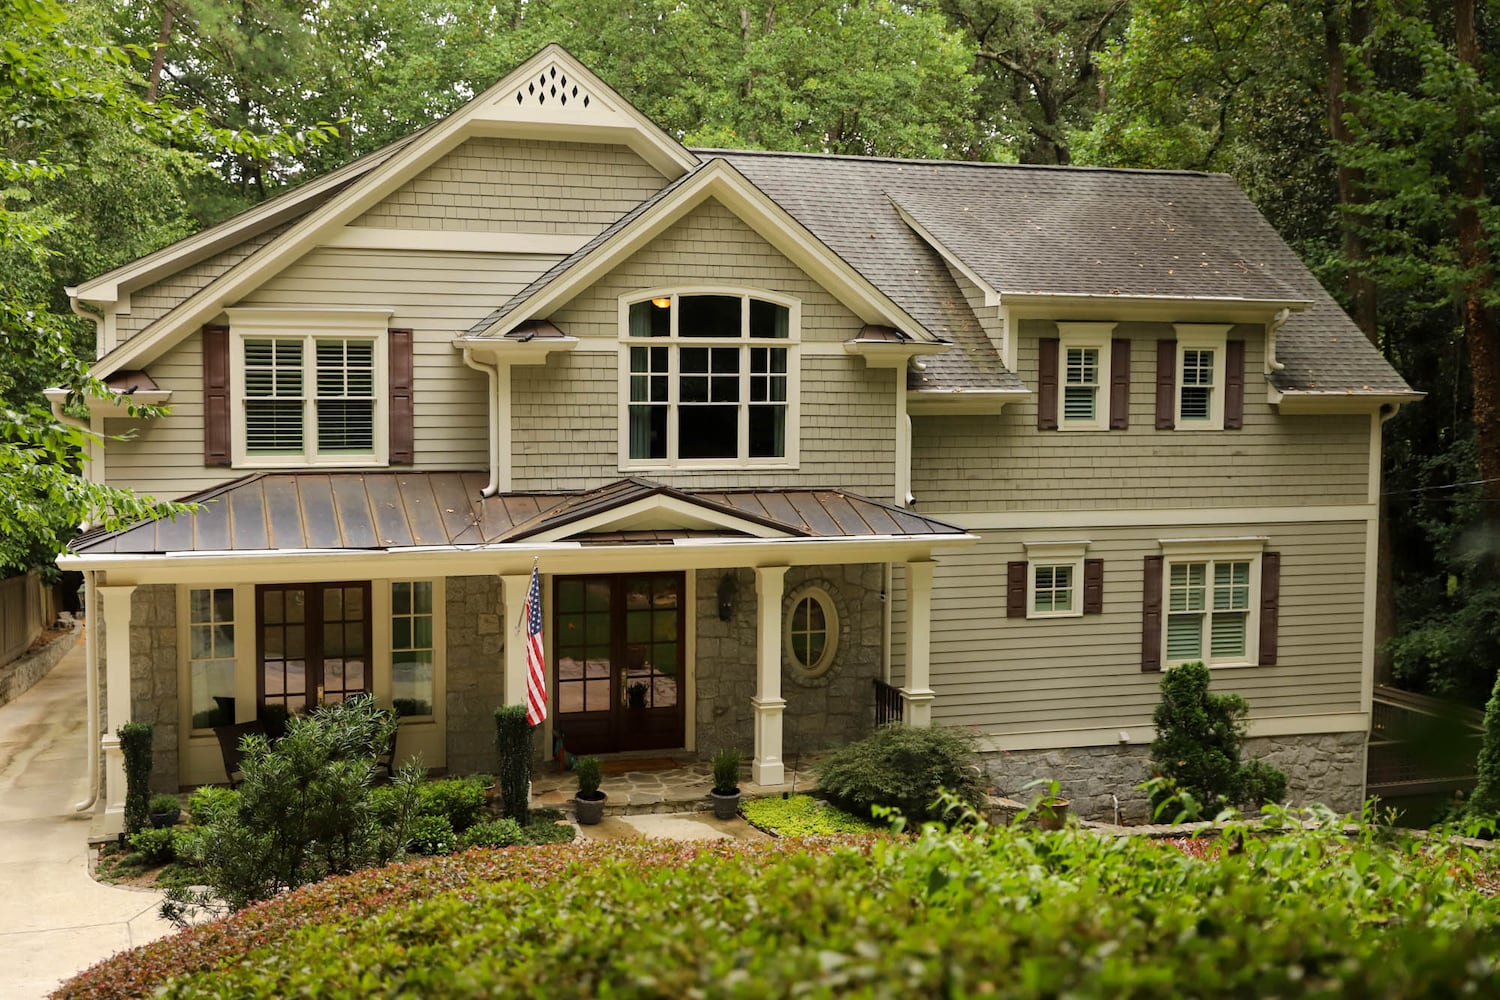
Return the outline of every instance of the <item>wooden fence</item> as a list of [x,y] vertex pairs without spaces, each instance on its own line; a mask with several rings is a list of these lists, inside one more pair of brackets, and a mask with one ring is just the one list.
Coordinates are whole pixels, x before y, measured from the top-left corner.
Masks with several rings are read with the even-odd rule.
[[33,570],[29,573],[0,580],[0,666],[7,664],[21,656],[47,625],[56,619],[51,589],[43,584],[37,571]]

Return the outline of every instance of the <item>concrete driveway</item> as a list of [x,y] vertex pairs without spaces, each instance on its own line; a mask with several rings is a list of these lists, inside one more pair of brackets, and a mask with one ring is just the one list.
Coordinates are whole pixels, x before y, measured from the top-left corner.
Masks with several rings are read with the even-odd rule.
[[92,813],[74,813],[73,805],[87,796],[85,679],[84,646],[81,637],[45,678],[8,705],[0,706],[0,888],[0,955],[0,997],[15,1000],[45,997],[60,981],[123,949],[143,944],[172,932],[172,926],[155,915],[160,893],[100,885],[89,876],[87,841]]

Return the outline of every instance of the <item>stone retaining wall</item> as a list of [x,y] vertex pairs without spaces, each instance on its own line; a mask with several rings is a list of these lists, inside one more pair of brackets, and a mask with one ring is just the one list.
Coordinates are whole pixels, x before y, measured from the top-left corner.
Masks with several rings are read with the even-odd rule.
[[[1062,796],[1072,800],[1072,812],[1087,820],[1112,821],[1115,817],[1115,795],[1119,799],[1120,821],[1135,823],[1150,822],[1149,804],[1144,794],[1135,788],[1150,776],[1150,748],[1146,744],[1025,751],[996,751],[982,755],[995,794],[1028,803],[1041,789],[1024,787],[1033,779],[1057,779]],[[1341,813],[1359,812],[1364,789],[1366,737],[1363,732],[1252,738],[1246,740],[1242,759],[1262,759],[1287,772],[1289,801],[1295,805],[1320,802]]]
[[24,693],[49,673],[56,664],[77,642],[80,632],[77,622],[69,635],[60,636],[33,654],[23,656],[0,668],[0,706],[7,704]]

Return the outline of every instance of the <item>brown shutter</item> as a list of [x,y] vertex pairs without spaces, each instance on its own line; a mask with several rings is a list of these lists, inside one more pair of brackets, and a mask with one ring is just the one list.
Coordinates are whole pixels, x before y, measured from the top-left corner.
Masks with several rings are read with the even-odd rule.
[[1109,426],[1111,430],[1120,430],[1127,429],[1129,424],[1130,356],[1131,341],[1127,339],[1113,339],[1111,345],[1110,418]]
[[410,465],[414,460],[413,369],[412,345],[414,332],[410,329],[389,329],[388,333],[389,345],[388,386],[389,414],[389,463]]
[[1277,661],[1277,641],[1278,631],[1280,555],[1275,552],[1264,552],[1262,558],[1259,657],[1259,665],[1275,665]]
[[1058,392],[1059,338],[1040,338],[1039,343],[1039,366],[1037,426],[1039,430],[1056,430],[1058,426]]
[[1028,563],[1024,561],[1010,561],[1007,565],[1007,618],[1026,618],[1027,583]]
[[1141,671],[1160,671],[1162,664],[1161,650],[1162,628],[1162,591],[1164,558],[1159,555],[1149,555],[1144,558],[1142,656]]
[[1177,350],[1177,341],[1173,340],[1157,340],[1156,407],[1156,429],[1175,429]]
[[1226,344],[1226,365],[1224,411],[1224,429],[1242,430],[1245,383],[1245,342],[1241,340],[1228,340]]
[[230,342],[228,326],[205,326],[202,331],[204,413],[204,466],[230,466],[231,460]]
[[1084,560],[1083,596],[1082,609],[1083,614],[1102,614],[1102,593],[1104,560],[1095,558]]

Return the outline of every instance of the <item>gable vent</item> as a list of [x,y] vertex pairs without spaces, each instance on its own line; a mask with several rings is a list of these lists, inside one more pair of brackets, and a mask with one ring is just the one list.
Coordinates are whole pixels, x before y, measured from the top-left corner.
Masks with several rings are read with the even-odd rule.
[[515,99],[517,104],[523,106],[530,103],[545,107],[550,101],[565,107],[571,102],[579,103],[586,109],[591,105],[591,99],[588,93],[580,89],[576,82],[569,80],[565,72],[561,72],[554,66],[544,70],[533,80],[527,83],[516,92]]

